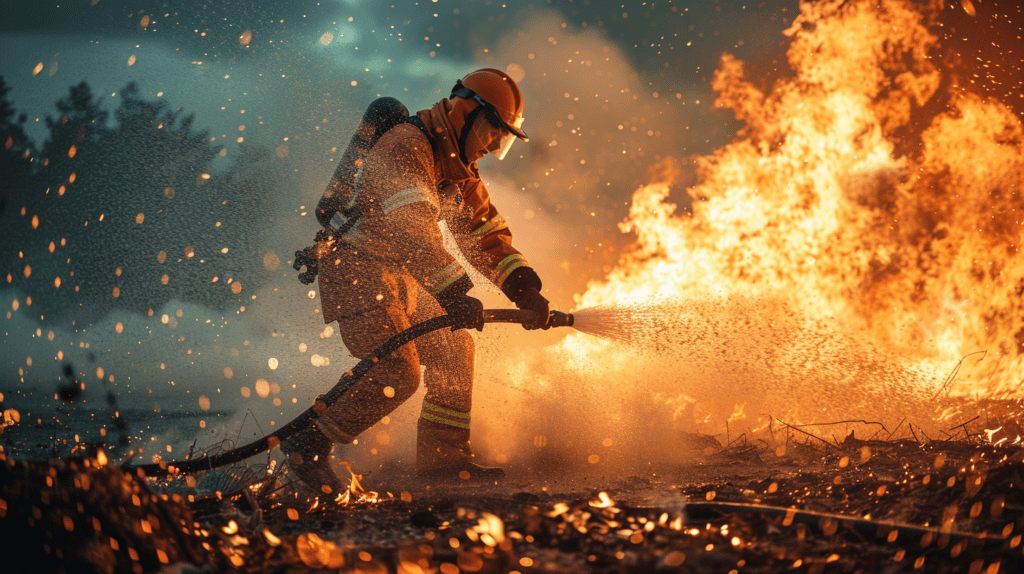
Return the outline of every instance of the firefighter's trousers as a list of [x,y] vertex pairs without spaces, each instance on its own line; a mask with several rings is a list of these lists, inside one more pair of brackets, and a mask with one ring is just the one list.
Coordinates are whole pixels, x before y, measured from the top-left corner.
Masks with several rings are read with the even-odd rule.
[[[464,330],[439,329],[421,337],[382,359],[337,402],[319,416],[314,428],[335,442],[349,443],[416,393],[421,377],[421,364],[426,368],[423,374],[426,391],[418,424],[417,465],[420,469],[447,464],[469,455],[470,418],[475,349],[471,335]],[[344,345],[355,358],[365,357],[395,334],[423,321],[445,313],[436,300],[406,272],[363,260],[360,265],[342,270],[321,267],[321,297],[325,286],[336,290],[323,300],[343,301],[343,316],[337,320]]]

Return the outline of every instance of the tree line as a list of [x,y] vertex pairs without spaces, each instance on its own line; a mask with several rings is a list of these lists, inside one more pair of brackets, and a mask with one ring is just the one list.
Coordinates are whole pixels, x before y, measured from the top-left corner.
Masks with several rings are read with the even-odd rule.
[[12,286],[31,299],[30,313],[65,327],[88,325],[115,309],[151,314],[172,297],[223,309],[241,303],[266,279],[258,250],[262,235],[259,222],[269,209],[272,186],[266,149],[248,142],[240,147],[228,169],[212,170],[222,147],[194,125],[194,117],[160,99],[146,100],[133,83],[121,90],[118,107],[111,113],[103,109],[86,82],[77,85],[56,102],[57,116],[44,119],[48,135],[38,150],[25,132],[26,115],[19,114],[8,98],[9,88],[0,76],[0,285]]

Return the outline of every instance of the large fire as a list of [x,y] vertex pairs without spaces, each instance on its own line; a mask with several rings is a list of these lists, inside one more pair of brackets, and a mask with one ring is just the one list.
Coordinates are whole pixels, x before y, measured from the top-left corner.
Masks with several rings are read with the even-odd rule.
[[[610,335],[675,348],[672,364],[658,368],[627,351],[588,336],[574,336],[547,352],[553,362],[595,372],[602,381],[578,385],[619,388],[602,396],[615,422],[633,407],[608,407],[609,402],[632,400],[621,387],[647,386],[675,410],[719,433],[727,422],[745,418],[750,426],[765,427],[774,415],[789,415],[804,423],[866,417],[895,422],[902,416],[933,416],[932,405],[938,394],[1019,397],[1024,371],[1024,257],[1020,253],[1024,171],[1024,131],[1018,118],[1002,103],[972,94],[937,56],[937,37],[929,30],[941,1],[921,9],[905,2],[802,2],[800,14],[785,33],[792,41],[787,55],[793,74],[763,89],[744,77],[744,62],[723,55],[714,79],[718,107],[731,109],[747,124],[732,142],[708,156],[664,161],[651,170],[655,182],[636,190],[623,231],[636,233],[636,246],[604,280],[593,283],[577,302],[580,309],[633,305],[633,320],[648,327]],[[553,368],[545,365],[514,379],[558,386]],[[684,189],[693,200],[692,212],[680,213],[669,195],[681,193],[694,174],[698,183]],[[965,356],[956,377],[946,377]]]
[[[1018,253],[1022,237],[1021,187],[1024,182],[1024,131],[1018,118],[1005,106],[961,90],[931,59],[936,39],[927,29],[928,17],[900,2],[808,2],[787,33],[793,40],[787,56],[795,75],[765,93],[743,79],[743,63],[725,55],[715,76],[716,106],[731,108],[748,125],[734,142],[693,162],[701,183],[686,190],[693,199],[693,214],[678,214],[667,197],[681,169],[672,163],[661,166],[660,181],[637,190],[625,229],[638,234],[636,251],[602,283],[593,285],[579,303],[585,307],[652,295],[676,298],[701,297],[707,294],[778,297],[810,317],[830,316],[850,330],[869,333],[871,342],[946,371],[962,357],[977,351],[988,351],[985,366],[972,380],[962,378],[952,386],[955,392],[1020,395],[1024,346],[1024,258]],[[919,115],[928,118],[920,135],[913,133]]]

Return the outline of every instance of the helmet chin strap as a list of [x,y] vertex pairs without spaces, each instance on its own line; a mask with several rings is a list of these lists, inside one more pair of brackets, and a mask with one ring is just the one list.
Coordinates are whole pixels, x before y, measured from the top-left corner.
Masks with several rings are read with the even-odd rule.
[[467,143],[469,134],[472,132],[475,121],[480,113],[484,111],[484,106],[479,106],[470,112],[467,116],[459,137],[458,143],[459,147],[460,158],[464,165],[469,165],[470,163],[466,155]]

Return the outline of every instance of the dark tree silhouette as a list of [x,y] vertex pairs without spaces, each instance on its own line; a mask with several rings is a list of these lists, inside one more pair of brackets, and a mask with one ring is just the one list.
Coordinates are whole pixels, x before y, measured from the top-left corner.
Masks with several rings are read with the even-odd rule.
[[266,210],[268,173],[262,171],[263,150],[248,143],[227,173],[214,173],[212,163],[220,150],[205,131],[194,129],[192,117],[162,101],[143,100],[134,84],[124,87],[112,124],[84,81],[57,103],[59,117],[45,119],[50,133],[35,163],[36,169],[28,183],[12,190],[13,207],[3,219],[5,231],[0,243],[5,275],[10,273],[14,285],[33,297],[33,312],[66,326],[89,324],[116,308],[146,313],[175,298],[221,308],[237,304],[265,277],[257,252],[259,236],[250,221]]
[[10,206],[12,189],[28,187],[33,173],[31,163],[34,153],[31,143],[22,126],[26,120],[24,113],[16,119],[16,113],[12,103],[6,98],[10,90],[2,76],[0,76],[0,141],[3,147],[0,153],[0,176],[2,180],[0,187],[0,218]]

